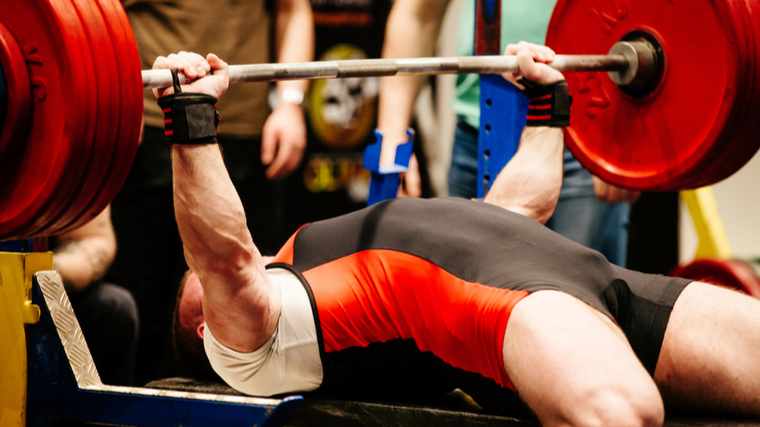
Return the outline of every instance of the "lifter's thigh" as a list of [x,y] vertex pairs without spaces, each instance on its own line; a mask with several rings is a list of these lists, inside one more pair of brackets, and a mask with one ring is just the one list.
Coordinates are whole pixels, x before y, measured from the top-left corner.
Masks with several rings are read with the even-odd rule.
[[702,283],[694,282],[686,287],[675,304],[669,320],[655,374],[655,379],[667,406],[683,410],[741,415],[760,416],[760,301],[734,291]]
[[543,425],[604,425],[608,426],[661,425],[664,417],[663,405],[654,382],[636,357],[619,328],[606,317],[586,304],[564,293],[553,291],[541,291],[530,295],[515,306],[510,318],[505,337],[503,353],[506,370],[520,396],[535,412]]

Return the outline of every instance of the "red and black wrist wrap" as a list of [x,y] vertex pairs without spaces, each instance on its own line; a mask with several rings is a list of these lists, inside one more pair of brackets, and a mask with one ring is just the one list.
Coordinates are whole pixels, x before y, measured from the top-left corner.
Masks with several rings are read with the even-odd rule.
[[529,107],[527,115],[527,126],[565,127],[570,125],[570,107],[572,103],[572,97],[569,95],[567,83],[563,80],[549,85],[540,85],[523,77],[517,81],[526,88],[522,92],[529,100]]
[[180,86],[176,67],[172,71],[175,94],[159,98],[158,103],[164,114],[165,133],[170,143],[175,144],[215,144],[218,126],[221,118],[216,107],[217,99],[209,95],[197,93],[183,93]]

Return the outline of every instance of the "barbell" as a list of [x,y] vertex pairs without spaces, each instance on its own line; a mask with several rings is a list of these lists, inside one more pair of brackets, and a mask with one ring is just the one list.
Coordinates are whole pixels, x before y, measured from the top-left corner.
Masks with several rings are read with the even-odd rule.
[[[692,188],[717,182],[741,168],[759,148],[760,84],[755,41],[760,35],[758,0],[558,0],[549,25],[546,43],[560,53],[550,65],[565,72],[574,100],[571,126],[566,129],[566,144],[586,168],[615,185],[639,189],[668,190]],[[99,213],[113,198],[127,176],[136,150],[142,114],[143,88],[168,86],[171,78],[166,70],[141,70],[135,41],[124,10],[117,0],[0,0],[0,181],[0,240],[56,234],[77,228]],[[432,74],[494,73],[517,70],[514,57],[494,57],[390,59],[231,66],[231,82]]]
[[[472,57],[450,57],[322,61],[299,63],[288,63],[233,65],[229,67],[230,83],[261,82],[284,80],[322,79],[364,77],[428,75],[451,74],[478,74],[516,72],[519,68],[516,56],[476,56]],[[620,81],[633,79],[639,72],[638,55],[654,57],[654,53],[645,43],[621,42],[616,44],[608,55],[557,55],[550,66],[561,71],[609,71],[612,77]],[[141,75],[144,88],[164,88],[172,85],[171,73],[167,70],[142,70]],[[179,81],[184,84],[187,80],[182,74]]]

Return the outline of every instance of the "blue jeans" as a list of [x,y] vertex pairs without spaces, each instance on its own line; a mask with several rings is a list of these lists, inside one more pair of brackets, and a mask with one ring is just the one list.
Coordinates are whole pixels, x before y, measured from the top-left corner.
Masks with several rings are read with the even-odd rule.
[[[594,193],[592,177],[566,148],[564,154],[564,172],[562,188],[558,204],[553,215],[545,225],[552,230],[576,242],[600,252],[612,263],[625,267],[627,251],[628,224],[630,207],[627,203],[608,204],[598,201]],[[457,123],[449,179],[449,195],[454,197],[473,198],[477,196],[477,173],[478,131],[469,125],[460,118]]]

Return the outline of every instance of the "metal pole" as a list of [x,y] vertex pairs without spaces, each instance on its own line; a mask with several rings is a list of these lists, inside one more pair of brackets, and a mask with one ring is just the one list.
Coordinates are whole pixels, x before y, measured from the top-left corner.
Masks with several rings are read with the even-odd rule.
[[[447,74],[492,74],[518,71],[518,65],[516,56],[475,56],[471,57],[457,57],[351,60],[296,63],[255,64],[230,66],[230,83],[255,82],[263,82],[281,80],[319,79],[384,76],[401,76]],[[626,71],[629,65],[628,59],[622,55],[557,55],[550,66],[560,71]],[[142,70],[143,88],[159,88],[172,86],[171,75],[168,70]],[[180,75],[180,82],[185,83],[185,77]]]

